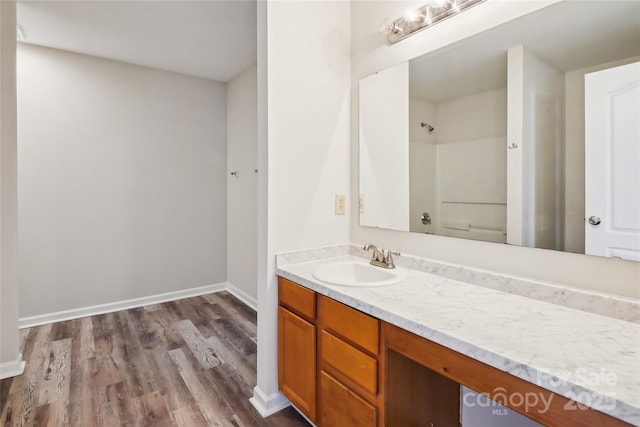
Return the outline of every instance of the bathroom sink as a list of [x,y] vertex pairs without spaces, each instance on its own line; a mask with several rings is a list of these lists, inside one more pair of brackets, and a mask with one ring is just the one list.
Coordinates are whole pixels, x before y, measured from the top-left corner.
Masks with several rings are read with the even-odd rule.
[[369,287],[393,285],[405,279],[405,274],[397,269],[386,269],[374,266],[364,262],[348,261],[341,261],[327,264],[312,272],[313,277],[319,280],[333,285],[357,287]]

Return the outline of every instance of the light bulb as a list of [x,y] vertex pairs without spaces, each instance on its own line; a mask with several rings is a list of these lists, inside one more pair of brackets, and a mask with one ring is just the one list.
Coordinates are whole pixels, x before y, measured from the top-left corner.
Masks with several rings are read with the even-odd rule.
[[407,22],[415,22],[421,20],[422,16],[416,9],[407,9],[403,15],[403,19]]
[[445,6],[448,2],[448,0],[430,0],[429,3],[430,6],[434,8],[441,8]]
[[392,34],[397,34],[401,32],[402,30],[393,20],[389,19],[385,19],[381,24],[380,28],[380,32],[385,35]]

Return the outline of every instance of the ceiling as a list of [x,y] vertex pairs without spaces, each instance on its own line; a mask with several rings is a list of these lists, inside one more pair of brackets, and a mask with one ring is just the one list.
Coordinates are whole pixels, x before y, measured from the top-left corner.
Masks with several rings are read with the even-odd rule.
[[109,59],[225,82],[231,79],[256,61],[256,0],[202,0],[198,1],[178,0],[135,1],[131,0],[102,1],[90,0],[62,1],[51,0],[44,1],[18,0],[17,21],[27,35],[23,42]]
[[512,47],[522,45],[556,68],[564,72],[640,55],[640,1],[605,0],[601,1],[563,1],[460,42],[412,60],[410,66],[410,95],[436,103],[489,90],[507,87],[507,50]]

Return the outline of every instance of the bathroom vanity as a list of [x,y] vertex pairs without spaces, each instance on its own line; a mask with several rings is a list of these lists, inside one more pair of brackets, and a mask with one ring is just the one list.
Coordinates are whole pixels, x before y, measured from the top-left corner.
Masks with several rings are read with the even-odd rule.
[[279,388],[300,411],[318,426],[461,426],[461,384],[544,425],[553,426],[616,426],[637,425],[640,421],[640,372],[638,348],[639,324],[617,319],[401,267],[405,278],[397,284],[377,287],[337,286],[314,279],[313,272],[332,262],[364,262],[363,258],[351,255],[330,258],[298,259],[278,265],[279,306],[278,310]]

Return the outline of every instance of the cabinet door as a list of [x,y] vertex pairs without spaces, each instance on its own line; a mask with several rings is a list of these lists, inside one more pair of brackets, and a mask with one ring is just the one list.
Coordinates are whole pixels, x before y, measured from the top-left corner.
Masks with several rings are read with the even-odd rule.
[[311,420],[315,422],[316,380],[316,327],[312,324],[292,313],[279,305],[278,337],[279,353],[279,387],[283,394],[301,411]]

